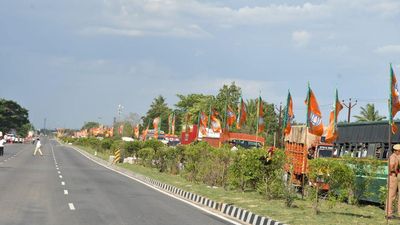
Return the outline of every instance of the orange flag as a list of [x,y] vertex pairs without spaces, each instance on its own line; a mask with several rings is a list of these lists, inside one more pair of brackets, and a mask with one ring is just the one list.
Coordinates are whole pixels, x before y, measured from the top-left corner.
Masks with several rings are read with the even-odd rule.
[[284,130],[284,135],[286,136],[290,134],[291,130],[292,123],[294,118],[293,107],[293,103],[292,98],[290,92],[288,92],[287,102],[285,112],[283,124]]
[[171,127],[171,131],[172,135],[174,135],[175,129],[175,112],[172,117]]
[[145,141],[146,140],[149,127],[149,124],[146,128],[146,129],[143,130],[142,135],[142,140]]
[[338,135],[337,128],[337,119],[339,112],[343,109],[343,105],[340,102],[338,96],[338,92],[336,89],[335,103],[333,108],[331,112],[330,113],[329,125],[327,129],[327,132],[325,141],[328,143],[333,143],[336,139]]
[[227,109],[227,126],[230,127],[231,127],[236,120],[236,116],[234,112],[230,106],[228,104]]
[[208,118],[204,112],[201,112],[200,117],[200,131],[204,137],[207,133],[207,130],[206,130],[208,123]]
[[397,131],[397,127],[393,119],[398,111],[400,111],[400,107],[399,92],[398,88],[397,81],[396,77],[392,68],[392,65],[390,65],[391,86],[391,90],[390,99],[391,104],[389,104],[390,110],[389,108],[389,112],[391,112],[389,118],[389,122],[391,125],[392,129],[391,129],[393,134],[395,134]]
[[122,134],[124,125],[123,127],[123,125],[122,123],[119,127],[118,131],[121,136]]
[[114,135],[114,127],[111,127],[109,133],[110,131],[110,137],[113,137]]
[[137,124],[134,128],[134,135],[138,140],[139,136],[139,124]]
[[308,132],[317,136],[322,136],[323,132],[323,127],[322,118],[318,103],[316,98],[310,87],[308,87],[308,91],[307,98],[305,102],[307,106],[307,122]]
[[260,133],[264,131],[265,125],[264,117],[263,102],[261,98],[262,97],[259,97],[258,102],[258,110],[257,115],[258,113],[257,129],[258,133]]
[[247,118],[247,109],[243,99],[241,96],[238,108],[238,112],[237,123],[236,125],[237,129],[240,129],[245,122]]
[[221,123],[219,119],[218,118],[219,113],[215,110],[213,110],[213,112],[211,116],[211,127],[213,131],[213,132],[217,133],[221,133]]
[[159,124],[161,120],[160,117],[158,117],[153,120],[154,135],[154,139],[158,140],[156,139],[158,139],[159,129]]

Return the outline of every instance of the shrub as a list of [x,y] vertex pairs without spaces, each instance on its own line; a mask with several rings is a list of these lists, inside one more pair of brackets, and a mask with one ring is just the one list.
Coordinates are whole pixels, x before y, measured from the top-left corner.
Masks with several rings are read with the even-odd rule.
[[138,151],[142,148],[142,142],[136,141],[132,141],[134,142],[125,142],[124,146],[124,150],[125,149],[127,154],[130,156],[136,156]]
[[152,165],[153,160],[155,156],[155,152],[154,149],[147,147],[148,148],[143,148],[138,151],[138,156],[140,160],[140,163],[145,166],[151,167]]

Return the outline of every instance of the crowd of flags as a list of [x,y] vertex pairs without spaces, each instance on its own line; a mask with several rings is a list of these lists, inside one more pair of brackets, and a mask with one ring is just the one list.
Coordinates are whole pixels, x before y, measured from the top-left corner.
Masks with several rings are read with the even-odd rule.
[[[337,119],[339,114],[343,107],[339,100],[337,88],[335,91],[334,100],[332,108],[329,115],[329,122],[327,127],[323,127],[322,116],[316,97],[309,84],[308,87],[305,103],[307,110],[306,117],[307,115],[306,125],[309,133],[318,136],[325,134],[325,141],[332,144],[338,136],[337,125]],[[221,133],[230,130],[236,123],[236,129],[239,130],[243,127],[247,119],[247,106],[243,98],[240,97],[236,113],[232,108],[232,106],[227,104],[225,107],[225,115],[222,123],[220,113],[214,108],[210,107],[208,115],[203,111],[199,111],[198,122],[199,131],[203,136],[207,136],[207,130],[210,129],[215,133]],[[389,108],[389,122],[393,135],[398,129],[393,119],[400,110],[400,97],[397,80],[391,64],[390,65],[390,91],[388,104]],[[282,131],[284,136],[290,135],[293,122],[295,117],[293,109],[293,99],[289,90],[284,110]],[[84,130],[76,132],[75,136],[80,137],[82,136],[102,134],[106,136],[114,136],[114,127],[99,127],[88,130]],[[260,95],[257,100],[257,120],[256,135],[262,133],[265,129],[264,111],[265,107]],[[175,135],[175,129],[176,117],[175,113],[171,113],[168,117],[168,134]],[[152,122],[154,133],[154,138],[157,139],[160,133],[161,117],[155,117]],[[133,134],[136,139],[140,139],[139,128],[139,123],[133,126]],[[142,130],[141,139],[145,140],[149,131],[149,127],[150,123],[148,123],[145,129]],[[122,135],[124,128],[124,124],[118,125],[118,133]],[[191,116],[187,113],[186,118],[186,128]]]

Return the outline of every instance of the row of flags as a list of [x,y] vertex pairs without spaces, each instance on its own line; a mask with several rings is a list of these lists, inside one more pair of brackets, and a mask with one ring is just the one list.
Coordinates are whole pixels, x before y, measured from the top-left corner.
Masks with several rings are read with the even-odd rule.
[[[305,103],[307,107],[307,119],[306,123],[308,130],[308,132],[317,136],[322,136],[324,132],[324,127],[322,121],[322,116],[321,112],[319,108],[318,102],[314,94],[309,85],[308,84],[308,88],[307,97]],[[391,126],[391,131],[394,135],[398,130],[398,129],[393,119],[400,110],[400,95],[398,87],[397,79],[394,72],[391,63],[390,65],[390,80],[389,109],[389,123]],[[337,120],[339,113],[343,109],[343,105],[339,102],[338,91],[336,88],[335,93],[335,98],[333,106],[329,116],[329,123],[326,129],[326,133],[325,140],[328,143],[333,143],[338,136],[337,125]],[[293,103],[292,98],[289,91],[288,94],[285,111],[284,113],[283,130],[284,135],[286,136],[290,134],[292,123],[294,118],[293,107]]]
[[[324,133],[324,126],[322,120],[322,115],[319,106],[318,102],[312,90],[308,84],[307,98],[306,96],[305,104],[307,107],[307,117],[306,124],[308,132],[314,135],[318,136],[322,136]],[[325,141],[328,143],[333,143],[336,139],[338,135],[337,128],[337,120],[339,113],[343,108],[343,106],[340,102],[338,96],[338,92],[336,88],[335,95],[335,100],[330,114],[328,127],[326,129],[326,134]],[[287,102],[284,114],[283,127],[283,132],[285,136],[289,135],[291,131],[291,127],[293,122],[294,117],[293,108],[293,101],[290,92],[288,92]]]

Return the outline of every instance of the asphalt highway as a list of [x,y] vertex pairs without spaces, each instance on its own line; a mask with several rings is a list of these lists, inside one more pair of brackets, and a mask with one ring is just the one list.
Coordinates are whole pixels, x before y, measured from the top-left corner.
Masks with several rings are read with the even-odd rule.
[[43,156],[33,156],[34,144],[6,144],[4,156],[0,157],[0,225],[73,225],[77,224],[88,225],[181,225],[187,224],[200,225],[212,225],[233,224],[228,221],[198,209],[197,208],[152,189],[136,181],[107,169],[93,162],[68,146],[62,146],[54,140],[43,138],[42,143]]

